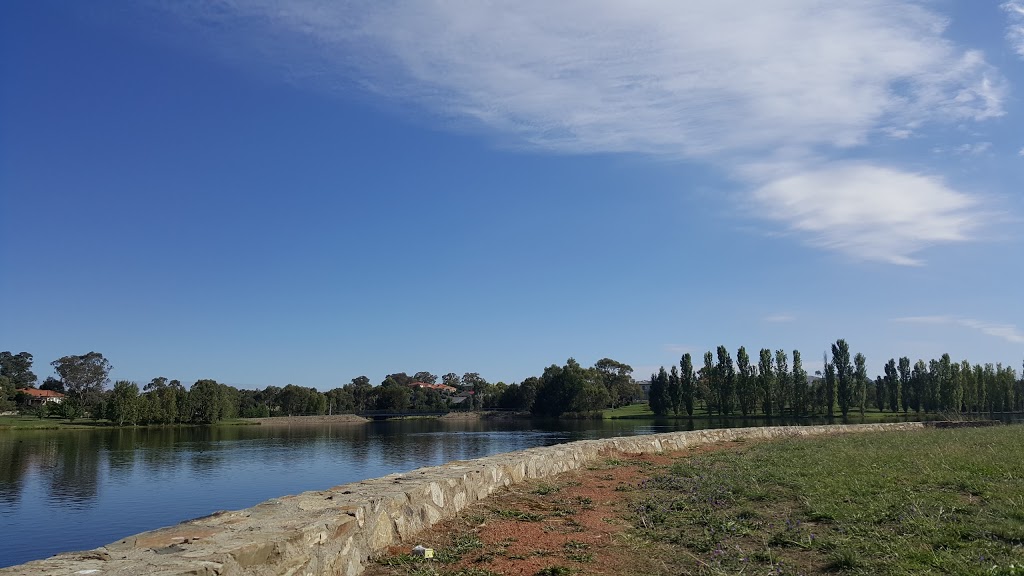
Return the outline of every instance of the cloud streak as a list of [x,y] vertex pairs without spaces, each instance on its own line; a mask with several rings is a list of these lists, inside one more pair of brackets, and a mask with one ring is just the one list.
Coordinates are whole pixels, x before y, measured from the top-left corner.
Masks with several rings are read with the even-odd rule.
[[1011,0],[1001,5],[1005,12],[1007,12],[1009,21],[1006,36],[1008,41],[1013,49],[1020,57],[1024,58],[1024,0]]
[[[263,51],[293,69],[313,59],[320,64],[296,74],[358,81],[365,89],[397,102],[412,103],[440,117],[485,128],[529,146],[559,153],[636,153],[712,163],[748,187],[750,201],[811,245],[895,264],[919,264],[913,254],[928,245],[969,240],[979,221],[974,200],[944,184],[939,176],[910,172],[866,160],[857,165],[837,163],[837,157],[879,138],[905,138],[929,125],[982,121],[1002,115],[1006,84],[978,51],[961,49],[942,36],[947,20],[916,2],[872,0],[825,5],[815,0],[779,0],[768,4],[733,0],[620,2],[593,0],[490,2],[350,2],[225,0],[210,8],[192,7],[188,15],[215,28],[260,37]],[[876,209],[855,209],[853,194],[886,201]],[[894,232],[893,223],[909,225]],[[852,185],[838,178],[853,176]]]
[[896,322],[934,325],[951,325],[965,327],[993,337],[999,338],[1014,344],[1024,344],[1024,334],[1015,325],[986,322],[975,319],[939,315],[935,316],[927,316],[905,317],[895,319]]

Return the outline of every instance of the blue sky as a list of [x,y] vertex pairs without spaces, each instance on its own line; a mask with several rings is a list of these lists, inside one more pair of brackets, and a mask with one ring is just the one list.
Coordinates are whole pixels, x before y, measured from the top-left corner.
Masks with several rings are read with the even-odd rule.
[[519,381],[571,356],[586,365],[607,356],[633,365],[637,377],[717,346],[801,350],[808,370],[820,369],[822,351],[838,337],[866,355],[873,375],[889,357],[952,358],[1021,366],[1024,350],[1022,231],[1024,163],[1024,1],[855,1],[482,2],[272,1],[76,3],[17,0],[0,4],[0,249],[1,350],[31,351],[42,379],[54,358],[97,350],[113,362],[115,379],[208,378],[247,388],[291,383],[328,390],[364,373],[377,383],[389,372],[478,372],[490,381]]

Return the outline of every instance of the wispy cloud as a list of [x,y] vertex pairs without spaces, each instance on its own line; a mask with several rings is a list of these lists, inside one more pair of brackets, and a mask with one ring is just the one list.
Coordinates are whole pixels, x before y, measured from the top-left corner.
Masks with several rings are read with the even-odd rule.
[[795,316],[787,313],[777,313],[766,316],[762,319],[764,322],[771,323],[790,323],[796,320]]
[[981,141],[983,142],[967,143],[963,144],[952,149],[953,153],[958,155],[973,156],[978,156],[990,150],[992,146],[992,143],[987,141]]
[[967,318],[937,315],[938,316],[922,316],[898,318],[894,320],[898,322],[937,325],[956,325],[978,331],[984,334],[1002,339],[1012,343],[1020,344],[1024,343],[1024,334],[1015,325],[994,323]]
[[[932,124],[980,121],[1002,115],[1006,84],[978,51],[959,48],[943,36],[946,19],[916,1],[869,0],[823,5],[816,0],[779,0],[765,4],[735,0],[649,1],[640,4],[593,0],[482,2],[419,1],[326,3],[314,0],[224,0],[186,15],[214,27],[217,35],[254,34],[265,44],[260,52],[281,60],[297,74],[353,82],[394,101],[410,102],[437,115],[512,136],[525,145],[561,153],[641,153],[709,162],[745,183],[759,207],[812,245],[899,264],[918,263],[912,254],[930,244],[965,241],[979,221],[971,197],[948,187],[938,176],[913,173],[866,160],[854,167],[834,164],[835,156],[877,138],[904,139]],[[885,201],[883,209],[856,209],[851,195],[861,190]],[[852,175],[857,180],[838,191],[808,187]],[[892,232],[891,225],[920,217],[924,209],[925,223]],[[815,222],[823,215],[835,233]],[[942,232],[937,226],[954,222],[953,230]],[[857,237],[845,240],[840,233],[853,231]],[[914,192],[901,191],[910,182]],[[920,206],[941,206],[930,212]]]
[[902,172],[869,164],[839,163],[813,171],[800,171],[779,178],[756,190],[753,196],[764,209],[763,216],[781,221],[812,243],[843,252],[854,258],[885,261],[902,265],[921,264],[912,256],[915,252],[931,244],[966,240],[980,223],[976,199],[947,187],[940,178]]
[[1024,58],[1024,0],[1011,0],[1002,4],[1002,8],[1007,12],[1009,21],[1007,28],[1007,39],[1014,50],[1017,54]]

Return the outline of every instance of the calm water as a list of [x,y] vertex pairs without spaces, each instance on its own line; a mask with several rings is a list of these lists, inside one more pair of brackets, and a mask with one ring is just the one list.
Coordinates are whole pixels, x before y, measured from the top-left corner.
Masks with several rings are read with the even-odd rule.
[[[95,548],[129,535],[216,512],[249,507],[268,499],[447,462],[582,439],[652,433],[714,425],[706,420],[672,421],[661,424],[639,420],[538,423],[523,421],[477,421],[405,420],[352,425],[326,424],[315,426],[240,426],[211,428],[24,431],[0,431],[0,568],[66,551]],[[725,425],[760,425],[758,420],[734,420]]]

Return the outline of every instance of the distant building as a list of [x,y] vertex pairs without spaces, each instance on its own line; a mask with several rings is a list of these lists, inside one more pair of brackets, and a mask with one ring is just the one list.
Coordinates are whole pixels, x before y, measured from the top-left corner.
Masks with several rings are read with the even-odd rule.
[[442,384],[419,382],[413,382],[408,385],[413,388],[417,388],[435,390],[444,394],[454,394],[459,391],[457,388]]
[[43,390],[31,388],[17,390],[28,397],[26,403],[30,405],[41,405],[50,402],[58,404],[64,399],[65,395],[59,392],[48,390]]

